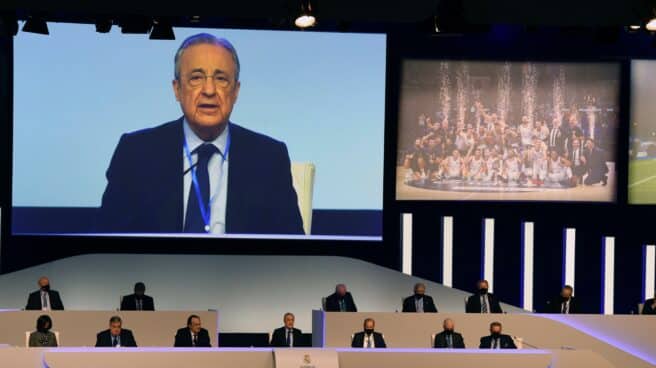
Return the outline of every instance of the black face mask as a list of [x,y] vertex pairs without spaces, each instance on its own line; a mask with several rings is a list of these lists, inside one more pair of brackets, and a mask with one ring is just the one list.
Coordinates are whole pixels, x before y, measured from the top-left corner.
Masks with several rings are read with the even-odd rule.
[[135,292],[135,297],[138,299],[143,299],[144,295],[144,293],[137,292],[136,294]]
[[498,337],[502,334],[499,332],[493,332],[492,331],[491,336],[496,339],[496,338],[500,338]]
[[415,299],[420,299],[424,297],[424,294],[415,293],[414,295]]
[[367,335],[369,335],[373,334],[374,330],[375,329],[366,329],[364,330]]
[[570,299],[569,297],[561,296],[561,298],[562,302],[566,302]]
[[444,332],[449,335],[453,334],[454,330],[452,329],[444,329]]
[[482,295],[484,295],[488,293],[488,289],[486,288],[481,288],[480,290],[479,288],[479,293]]
[[43,286],[42,285],[41,290],[46,292],[50,291],[50,285],[48,284]]

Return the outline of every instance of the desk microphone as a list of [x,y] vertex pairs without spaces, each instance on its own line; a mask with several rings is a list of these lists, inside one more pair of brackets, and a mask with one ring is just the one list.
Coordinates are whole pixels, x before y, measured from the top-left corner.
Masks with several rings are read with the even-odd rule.
[[527,346],[534,349],[540,349],[540,348],[536,346],[526,342],[523,338],[517,336],[513,336],[513,339],[519,341],[521,341],[522,347],[525,346]]
[[187,174],[189,172],[195,167],[199,164],[197,163],[195,163],[188,168],[188,169],[183,172],[183,176]]

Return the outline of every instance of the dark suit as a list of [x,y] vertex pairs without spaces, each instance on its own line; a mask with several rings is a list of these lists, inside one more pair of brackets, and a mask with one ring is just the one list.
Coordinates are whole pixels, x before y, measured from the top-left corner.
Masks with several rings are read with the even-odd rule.
[[[187,326],[178,330],[175,336],[174,347],[193,347],[191,330]],[[210,337],[208,331],[202,327],[198,334],[198,342],[195,347],[211,347]]]
[[[134,293],[123,297],[121,303],[120,310],[133,311],[137,310],[136,305],[137,297]],[[143,294],[142,301],[142,310],[147,311],[154,311],[154,301],[152,297]]]
[[[354,334],[351,347],[354,348],[363,348],[364,343],[365,339],[365,332],[361,332]],[[387,348],[383,337],[379,332],[374,332],[373,335],[375,348]]]
[[[287,327],[281,327],[273,331],[270,343],[271,347],[289,347],[289,344],[287,342]],[[301,329],[293,328],[292,335],[293,337],[292,346],[301,346],[303,341]]]
[[[137,344],[131,330],[125,329],[121,329],[120,336],[120,347],[137,347]],[[107,329],[97,334],[97,339],[95,347],[113,347],[111,333],[109,329]]]
[[[99,230],[107,232],[163,232],[174,233],[183,231],[183,192],[184,174],[183,166],[184,122],[180,119],[156,127],[122,135],[117,146],[106,174],[108,183],[104,193],[98,223]],[[226,233],[253,234],[304,234],[302,222],[292,181],[289,155],[285,144],[230,122],[229,129],[231,145],[228,155],[229,165],[226,210]]]
[[[28,300],[25,309],[28,310],[42,310],[41,291],[39,290],[29,294]],[[58,292],[54,290],[49,290],[48,293],[49,297],[50,309],[53,310],[64,310],[64,306]]]
[[[448,348],[447,337],[447,333],[443,331],[435,336],[434,348]],[[453,331],[452,336],[452,342],[453,348],[461,349],[465,348],[464,340],[461,334]]]
[[[515,349],[517,348],[513,340],[510,335],[500,334],[499,339],[500,349]],[[492,336],[485,336],[480,338],[480,344],[479,349],[491,349],[492,341]]]
[[[325,310],[331,312],[340,312],[339,302],[341,298],[336,294],[338,293],[334,293],[326,298],[326,305]],[[345,312],[357,312],[357,308],[355,304],[352,296],[350,292],[347,292],[343,298],[345,306]]]
[[589,185],[607,181],[607,174],[609,171],[606,161],[605,152],[595,146],[592,150],[586,149],[584,150],[586,159],[586,163],[588,170],[588,176],[584,179],[584,184]]
[[[474,294],[468,298],[466,306],[466,313],[481,313],[480,294]],[[487,292],[486,296],[488,297],[488,313],[503,313],[498,300],[493,294]]]
[[[438,311],[435,305],[432,297],[427,295],[422,296],[423,302],[423,312],[428,313],[437,313]],[[402,312],[416,312],[415,296],[413,295],[404,299],[403,304]]]
[[642,314],[645,315],[656,315],[656,307],[653,307],[654,304],[656,299],[652,298],[653,299],[649,299],[645,300],[645,302],[643,306]]
[[[549,313],[562,314],[562,305],[563,301],[561,297],[559,296],[550,301],[548,311],[549,309]],[[568,314],[574,314],[579,313],[576,300],[574,297],[571,297],[570,302],[569,300]]]

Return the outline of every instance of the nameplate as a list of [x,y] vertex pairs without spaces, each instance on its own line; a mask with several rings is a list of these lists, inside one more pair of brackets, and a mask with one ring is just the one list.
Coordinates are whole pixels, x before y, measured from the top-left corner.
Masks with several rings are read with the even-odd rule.
[[275,368],[339,368],[338,355],[334,349],[284,348],[274,349]]

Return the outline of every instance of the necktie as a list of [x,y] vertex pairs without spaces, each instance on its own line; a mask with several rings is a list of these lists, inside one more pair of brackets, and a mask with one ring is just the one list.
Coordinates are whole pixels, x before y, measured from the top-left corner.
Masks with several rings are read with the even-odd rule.
[[116,347],[118,344],[118,337],[116,336],[112,336],[112,347]]
[[500,339],[497,338],[493,339],[493,349],[499,349],[499,340]]
[[488,310],[487,299],[486,295],[482,295],[481,309],[481,313],[488,313]]
[[416,308],[416,312],[421,313],[423,313],[423,298],[419,298],[421,299],[415,299]]
[[193,334],[192,342],[192,346],[195,347],[198,345],[198,336],[195,334]]
[[291,330],[288,329],[287,332],[286,340],[286,344],[287,346],[291,346],[292,345],[291,342]]
[[43,292],[42,295],[42,307],[43,309],[47,309],[49,308],[48,304],[48,300],[47,296],[48,296],[47,292]]
[[142,303],[141,299],[137,299],[136,302],[136,309],[137,311],[141,311],[142,309]]
[[449,334],[447,336],[447,347],[449,348],[453,348],[452,336],[453,335]]
[[372,348],[372,341],[371,341],[373,336],[372,335],[368,335],[367,340],[367,348]]
[[343,299],[340,299],[339,302],[339,308],[341,312],[347,311],[346,310],[345,303]]
[[561,313],[563,314],[567,314],[567,302],[563,302],[562,304],[562,308]]
[[188,198],[186,218],[184,232],[193,233],[203,233],[207,232],[205,227],[206,225],[201,212],[201,205],[209,217],[210,184],[209,180],[208,163],[211,157],[216,153],[220,153],[219,149],[215,146],[211,144],[203,144],[191,152],[197,154],[198,158],[195,169],[198,187],[201,195],[202,203],[198,203],[198,198],[195,187],[192,182]]

